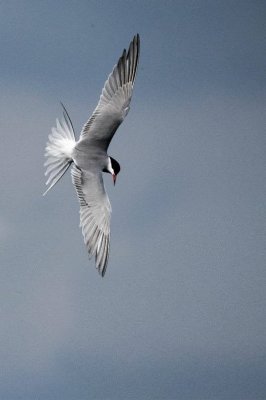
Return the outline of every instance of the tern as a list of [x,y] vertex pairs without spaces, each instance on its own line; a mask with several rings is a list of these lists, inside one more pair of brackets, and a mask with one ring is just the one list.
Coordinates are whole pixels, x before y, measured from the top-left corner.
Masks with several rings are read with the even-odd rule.
[[108,262],[110,247],[110,228],[111,206],[109,199],[104,187],[102,172],[111,174],[114,185],[120,169],[119,163],[107,153],[109,145],[116,131],[129,111],[138,64],[140,48],[140,39],[137,33],[130,44],[128,50],[124,49],[120,58],[105,82],[99,101],[93,113],[83,127],[78,141],[75,140],[74,128],[68,113],[63,105],[63,116],[61,122],[57,119],[46,144],[45,153],[46,160],[44,165],[46,169],[45,174],[48,178],[46,184],[48,188],[44,195],[58,182],[72,164],[71,175],[80,205],[80,226],[89,255],[95,257],[95,265],[101,276],[105,274]]

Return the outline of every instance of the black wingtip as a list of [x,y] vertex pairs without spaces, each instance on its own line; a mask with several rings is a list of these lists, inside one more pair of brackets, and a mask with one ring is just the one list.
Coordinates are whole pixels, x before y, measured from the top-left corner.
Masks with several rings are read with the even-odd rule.
[[106,265],[96,267],[98,270],[98,272],[102,279],[103,278],[104,278],[107,268],[107,263],[104,264]]

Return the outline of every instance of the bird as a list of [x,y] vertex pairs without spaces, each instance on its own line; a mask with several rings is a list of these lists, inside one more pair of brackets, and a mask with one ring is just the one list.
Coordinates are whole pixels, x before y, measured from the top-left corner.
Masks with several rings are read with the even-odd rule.
[[140,48],[140,37],[137,33],[130,43],[128,50],[124,49],[121,56],[104,84],[97,106],[90,117],[82,128],[79,138],[76,142],[74,127],[65,106],[61,103],[63,110],[62,120],[56,120],[56,126],[52,128],[45,149],[46,160],[44,164],[48,187],[43,196],[57,183],[71,166],[71,176],[79,202],[80,210],[80,225],[85,243],[89,256],[95,258],[95,266],[102,277],[104,276],[107,268],[110,250],[110,231],[111,205],[104,186],[103,177],[103,172],[111,174],[114,186],[120,169],[120,163],[108,155],[107,151],[112,138],[129,111],[139,60]]

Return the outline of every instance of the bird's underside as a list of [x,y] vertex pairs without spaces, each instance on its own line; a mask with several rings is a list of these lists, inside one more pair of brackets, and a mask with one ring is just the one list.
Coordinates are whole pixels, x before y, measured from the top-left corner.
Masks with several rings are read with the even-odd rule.
[[90,255],[95,257],[95,264],[100,274],[104,276],[108,262],[110,246],[110,228],[111,206],[103,184],[102,172],[107,172],[113,175],[114,182],[120,169],[119,164],[112,158],[107,155],[107,150],[111,140],[117,129],[128,113],[138,64],[140,43],[139,35],[135,35],[130,45],[128,51],[124,50],[120,58],[105,83],[99,102],[92,115],[82,128],[79,140],[75,141],[74,129],[68,114],[64,107],[63,119],[53,128],[46,146],[45,155],[47,159],[45,163],[48,179],[46,183],[49,187],[45,193],[47,193],[63,175],[73,162],[71,174],[80,205],[80,222],[85,244]]

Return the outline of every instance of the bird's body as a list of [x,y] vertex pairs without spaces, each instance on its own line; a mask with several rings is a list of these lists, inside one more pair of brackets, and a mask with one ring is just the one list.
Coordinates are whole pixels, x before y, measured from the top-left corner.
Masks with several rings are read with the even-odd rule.
[[73,126],[68,114],[64,107],[63,119],[53,128],[46,146],[45,156],[47,157],[45,164],[47,168],[45,175],[49,175],[46,183],[49,187],[45,193],[49,191],[63,175],[72,163],[72,181],[75,187],[80,204],[80,225],[89,254],[95,256],[95,262],[100,274],[104,276],[108,262],[110,243],[110,227],[111,205],[104,188],[102,172],[111,173],[115,184],[116,177],[120,170],[119,163],[107,154],[108,147],[117,129],[128,113],[136,74],[139,56],[139,35],[136,35],[130,44],[128,51],[124,50],[121,57],[106,81],[97,106],[92,115],[82,129],[79,139],[76,143]]
[[100,169],[101,171],[108,166],[108,156],[107,152],[93,146],[91,146],[85,142],[78,143],[74,148],[72,154],[72,158],[76,166],[82,170],[88,170],[92,172],[94,171],[96,172]]

